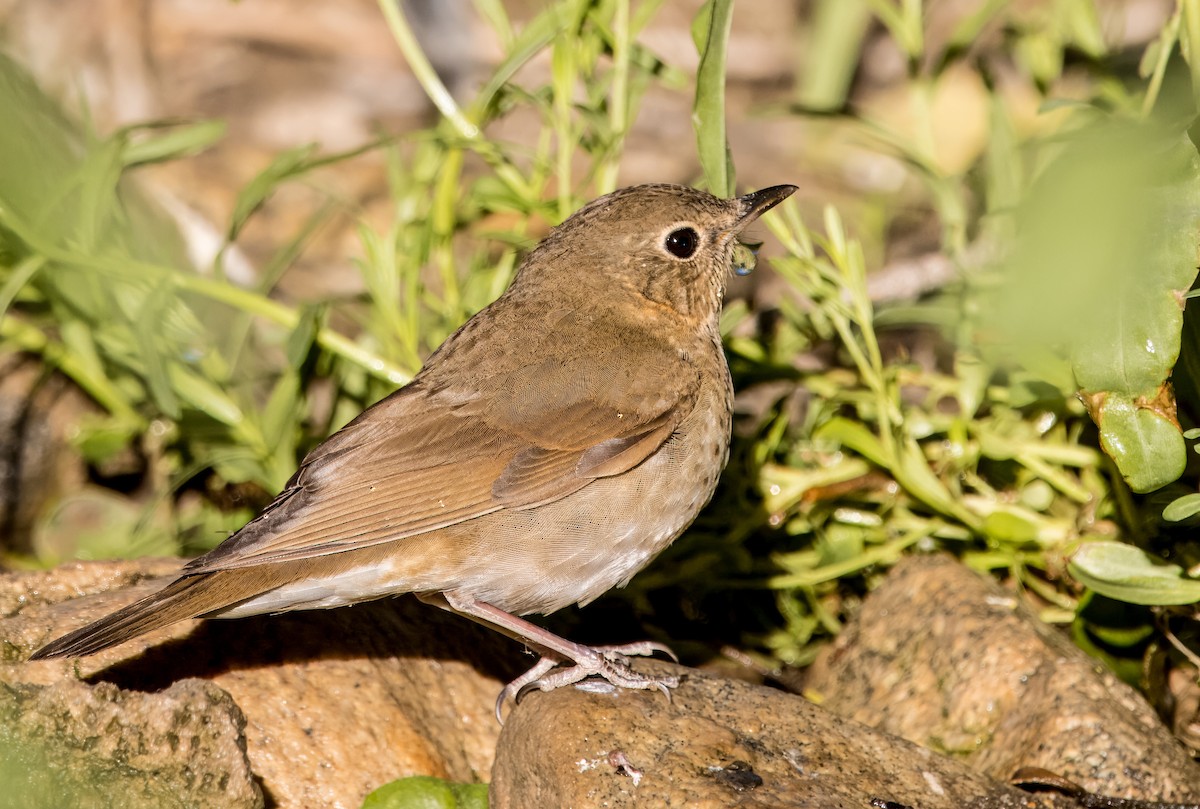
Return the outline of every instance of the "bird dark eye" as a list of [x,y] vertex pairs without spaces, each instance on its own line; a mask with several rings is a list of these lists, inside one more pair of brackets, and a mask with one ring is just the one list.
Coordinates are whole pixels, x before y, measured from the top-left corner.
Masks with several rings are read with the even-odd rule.
[[692,227],[683,227],[673,231],[666,237],[665,246],[668,252],[681,259],[690,258],[695,252],[699,242],[699,236]]

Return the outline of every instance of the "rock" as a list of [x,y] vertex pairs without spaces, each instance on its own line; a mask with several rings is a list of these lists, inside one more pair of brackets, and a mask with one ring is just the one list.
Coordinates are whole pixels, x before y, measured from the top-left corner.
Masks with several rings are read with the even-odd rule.
[[156,578],[177,571],[179,560],[74,564],[50,572],[0,575],[0,780],[24,790],[22,807],[94,806],[358,807],[369,790],[406,775],[421,774],[462,781],[492,780],[491,804],[499,809],[548,806],[675,807],[1042,807],[1067,805],[1064,795],[1022,793],[1004,783],[1020,767],[1042,767],[1099,794],[1180,801],[1199,795],[1197,769],[1140,698],[1019,607],[1009,593],[951,561],[937,557],[905,561],[866,603],[859,622],[823,661],[809,684],[841,715],[784,692],[653,661],[638,661],[636,666],[681,672],[685,678],[670,702],[657,692],[567,688],[529,695],[511,711],[501,734],[490,712],[501,683],[523,663],[508,640],[407,598],[347,608],[229,621],[186,622],[81,661],[23,662],[34,647],[157,586]]
[[1200,800],[1200,770],[1142,697],[1069,642],[1063,634],[1044,624],[1012,593],[946,556],[905,558],[864,603],[859,617],[810,671],[807,690],[819,694],[823,706],[843,716],[952,755],[993,778],[1006,780],[1023,767],[1038,767],[1067,778],[1087,790],[1102,795],[1164,801]]
[[0,684],[0,780],[5,786],[4,805],[42,809],[81,809],[119,806],[123,809],[158,809],[187,806],[196,809],[250,809],[264,806],[263,797],[247,759],[243,727],[246,721],[228,693],[208,682],[191,679],[177,682],[164,691],[153,695],[124,691],[107,683],[94,686],[67,680],[49,686]]
[[[924,809],[970,807],[1038,807],[1052,804],[991,780],[960,763],[826,711],[795,695],[674,666],[686,678],[669,702],[658,692],[632,691],[594,693],[573,688],[531,693],[512,711],[503,730],[492,775],[492,809],[526,809],[530,807],[653,807],[726,808],[918,806]],[[638,668],[664,670],[669,664],[638,661]]]
[[[84,659],[23,662],[32,649],[159,586],[153,578],[178,570],[179,560],[145,560],[136,562],[71,564],[50,572],[0,575],[0,681],[32,695],[70,686],[62,700],[81,707],[118,698],[172,704],[174,691],[186,682],[229,695],[245,717],[244,737],[228,722],[220,734],[227,744],[243,744],[253,777],[259,780],[269,806],[358,808],[368,791],[397,778],[420,773],[461,781],[486,780],[499,730],[492,712],[496,693],[524,662],[513,643],[492,632],[406,597],[346,608],[224,621],[188,621]],[[142,744],[181,771],[193,754],[146,731]],[[120,759],[106,746],[85,753],[92,768],[113,767]],[[26,702],[16,712],[39,722],[37,702]],[[168,787],[187,797],[191,788],[174,776]]]

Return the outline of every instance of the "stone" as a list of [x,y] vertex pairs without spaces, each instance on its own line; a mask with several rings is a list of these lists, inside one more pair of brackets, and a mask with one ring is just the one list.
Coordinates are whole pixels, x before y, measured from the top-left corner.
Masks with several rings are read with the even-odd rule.
[[664,663],[639,661],[638,667],[671,668],[685,678],[669,702],[661,693],[641,691],[597,691],[569,688],[528,694],[506,719],[492,774],[491,806],[495,809],[526,809],[530,807],[658,807],[780,809],[886,806],[1028,808],[1053,804],[990,779],[951,759],[830,713],[799,696]]
[[1200,768],[1141,696],[1073,644],[1063,633],[1041,622],[1019,596],[947,556],[908,557],[896,566],[878,589],[866,599],[857,618],[812,668],[806,686],[832,712],[953,756],[995,779],[1007,780],[1022,768],[1039,767],[1104,796],[1179,802],[1200,800]]
[[131,692],[104,683],[93,686],[69,679],[47,686],[0,682],[0,782],[5,785],[0,804],[37,809],[120,807],[124,809],[166,809],[172,807],[199,809],[257,809],[265,803],[248,761],[243,728],[246,720],[226,691],[201,680],[187,678],[154,695]]
[[[497,693],[525,662],[511,640],[407,597],[336,609],[232,620],[188,621],[86,659],[24,662],[29,653],[46,641],[147,593],[180,567],[180,559],[68,564],[49,572],[0,574],[0,685],[22,696],[4,703],[17,722],[37,727],[51,722],[44,705],[69,705],[72,710],[96,712],[96,705],[146,705],[143,711],[176,711],[184,683],[222,704],[215,694],[224,694],[231,715],[244,715],[244,732],[230,719],[219,724],[219,737],[225,745],[243,745],[247,764],[229,768],[230,778],[253,777],[273,807],[359,807],[368,792],[399,777],[421,774],[468,782],[487,780],[499,731],[492,710]],[[150,728],[139,731],[138,746],[165,763],[130,774],[129,783],[181,800],[190,795],[192,753]],[[75,766],[104,773],[123,764],[119,746],[71,741],[77,737],[62,733],[50,746],[50,754],[66,760],[66,748],[80,748]],[[112,726],[120,738],[134,732],[140,714],[130,714],[128,731]]]

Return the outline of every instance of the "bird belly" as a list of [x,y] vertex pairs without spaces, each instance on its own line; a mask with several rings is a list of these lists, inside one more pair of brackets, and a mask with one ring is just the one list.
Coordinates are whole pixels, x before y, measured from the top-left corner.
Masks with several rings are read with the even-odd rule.
[[623,586],[686,529],[711,498],[727,457],[730,431],[729,413],[719,391],[702,403],[662,447],[638,466],[622,474],[596,480],[566,498],[530,509],[499,511],[477,521],[479,532],[467,542],[481,550],[470,555],[485,562],[478,566],[466,564],[455,592],[482,600],[514,614],[549,613],[573,603],[586,604],[613,587]]

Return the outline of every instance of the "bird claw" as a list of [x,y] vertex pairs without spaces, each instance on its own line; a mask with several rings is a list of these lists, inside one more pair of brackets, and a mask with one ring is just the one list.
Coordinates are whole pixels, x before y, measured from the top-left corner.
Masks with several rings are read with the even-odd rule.
[[674,675],[651,676],[634,671],[629,664],[629,656],[648,656],[661,651],[678,664],[678,658],[668,646],[650,641],[643,641],[624,645],[585,647],[591,655],[581,655],[572,665],[561,668],[563,661],[543,656],[533,667],[504,687],[498,696],[495,707],[497,720],[503,725],[502,707],[511,696],[515,706],[530,690],[550,691],[563,686],[575,684],[597,675],[612,687],[632,689],[658,689],[671,702],[670,689],[678,687],[680,680]]

